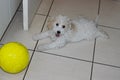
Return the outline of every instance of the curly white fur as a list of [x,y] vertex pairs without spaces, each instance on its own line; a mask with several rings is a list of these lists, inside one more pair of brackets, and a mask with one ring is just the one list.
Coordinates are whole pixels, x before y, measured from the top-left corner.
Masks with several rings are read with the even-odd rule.
[[45,50],[53,49],[57,49],[62,47],[66,45],[67,43],[72,42],[77,42],[83,40],[90,40],[100,37],[104,38],[108,38],[108,35],[104,31],[97,28],[96,27],[96,23],[93,21],[89,21],[89,20],[82,17],[80,17],[74,20],[70,20],[69,18],[65,16],[60,15],[54,18],[52,17],[48,23],[48,28],[49,30],[45,32],[38,34],[34,35],[33,38],[34,40],[38,40],[43,39],[48,37],[51,38],[52,42],[48,44],[40,45],[38,46],[38,50],[44,51]]

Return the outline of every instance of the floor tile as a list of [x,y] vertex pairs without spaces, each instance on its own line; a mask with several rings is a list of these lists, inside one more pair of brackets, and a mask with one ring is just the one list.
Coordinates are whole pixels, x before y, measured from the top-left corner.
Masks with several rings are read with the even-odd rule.
[[97,15],[98,5],[99,0],[55,0],[53,4],[52,8],[50,12],[50,16],[55,16],[60,14],[68,16],[72,18],[77,17],[81,15],[91,19],[95,19],[96,15]]
[[72,43],[71,43],[64,47],[60,49],[52,50],[44,51],[47,52],[52,53],[60,55],[67,56],[75,58],[87,60],[92,61],[93,50],[94,46],[94,41],[82,41],[84,42]]
[[93,79],[91,80],[119,80],[120,78],[120,68],[115,68],[107,66],[106,66],[95,64],[94,66],[93,75]]
[[108,34],[110,38],[111,39],[103,40],[104,41],[97,40],[96,44],[95,55],[95,61],[98,62],[99,62],[112,65],[120,66],[120,30],[112,29],[108,28],[104,28],[104,29]]
[[2,41],[0,42],[3,43],[10,42],[11,41],[15,41],[20,42],[26,45],[29,49],[33,49],[36,42],[32,40],[32,36],[36,33],[40,32],[45,19],[45,16],[36,15],[28,31],[24,31],[23,28],[23,27],[22,12],[18,12],[16,16],[15,17],[15,18],[11,24],[10,27],[6,33]]
[[5,72],[3,72],[0,68],[0,80],[11,80],[15,79],[16,80],[22,80],[24,75],[25,71],[22,72],[17,74],[9,74]]
[[119,23],[120,19],[120,14],[119,16],[120,12],[120,1],[117,2],[117,0],[101,0],[101,6],[100,13],[100,17],[99,24],[106,25],[104,26],[109,26],[117,28],[120,28],[120,21]]
[[[23,70],[22,72],[15,74],[11,74],[4,72],[1,68],[0,70],[0,80],[23,80],[23,76],[24,76],[26,70]],[[32,51],[29,51],[31,57],[32,54]]]
[[34,79],[39,80],[37,79],[42,80],[89,80],[91,68],[91,63],[78,61],[79,60],[74,60],[66,58],[61,57],[48,54],[38,52],[37,51],[34,55],[33,59],[31,63],[27,74],[25,80],[32,80]]
[[38,13],[43,15],[47,15],[48,12],[53,0],[42,0],[42,2],[37,12]]

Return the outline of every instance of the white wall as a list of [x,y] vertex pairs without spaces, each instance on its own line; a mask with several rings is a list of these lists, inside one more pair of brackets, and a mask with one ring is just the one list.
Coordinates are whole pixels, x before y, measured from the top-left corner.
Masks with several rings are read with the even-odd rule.
[[10,20],[9,7],[9,1],[7,0],[0,0],[0,39],[2,35],[2,34],[6,28]]
[[7,27],[15,12],[16,12],[16,8],[17,9],[19,4],[21,0],[0,0],[0,39],[1,37],[3,34],[3,33]]
[[42,0],[24,0],[23,3],[23,21],[24,25],[23,23],[24,27],[24,30],[28,30],[28,26],[29,26],[36,12],[36,11],[38,8]]

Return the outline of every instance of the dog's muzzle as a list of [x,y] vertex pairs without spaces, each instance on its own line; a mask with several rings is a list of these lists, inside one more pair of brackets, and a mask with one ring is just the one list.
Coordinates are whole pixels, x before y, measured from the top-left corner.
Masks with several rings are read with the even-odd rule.
[[55,33],[56,37],[60,37],[61,32],[59,31],[57,31],[56,35]]

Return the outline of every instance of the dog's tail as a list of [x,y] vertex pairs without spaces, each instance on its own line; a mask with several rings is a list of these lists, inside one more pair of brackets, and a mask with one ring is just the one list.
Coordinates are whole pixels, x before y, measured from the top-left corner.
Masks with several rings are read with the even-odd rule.
[[99,15],[97,15],[95,21],[94,21],[96,25],[97,28],[98,25]]
[[98,25],[99,15],[97,15],[95,21],[96,27],[98,28],[98,36],[104,39],[109,39],[109,35],[103,30],[99,28],[98,27]]

